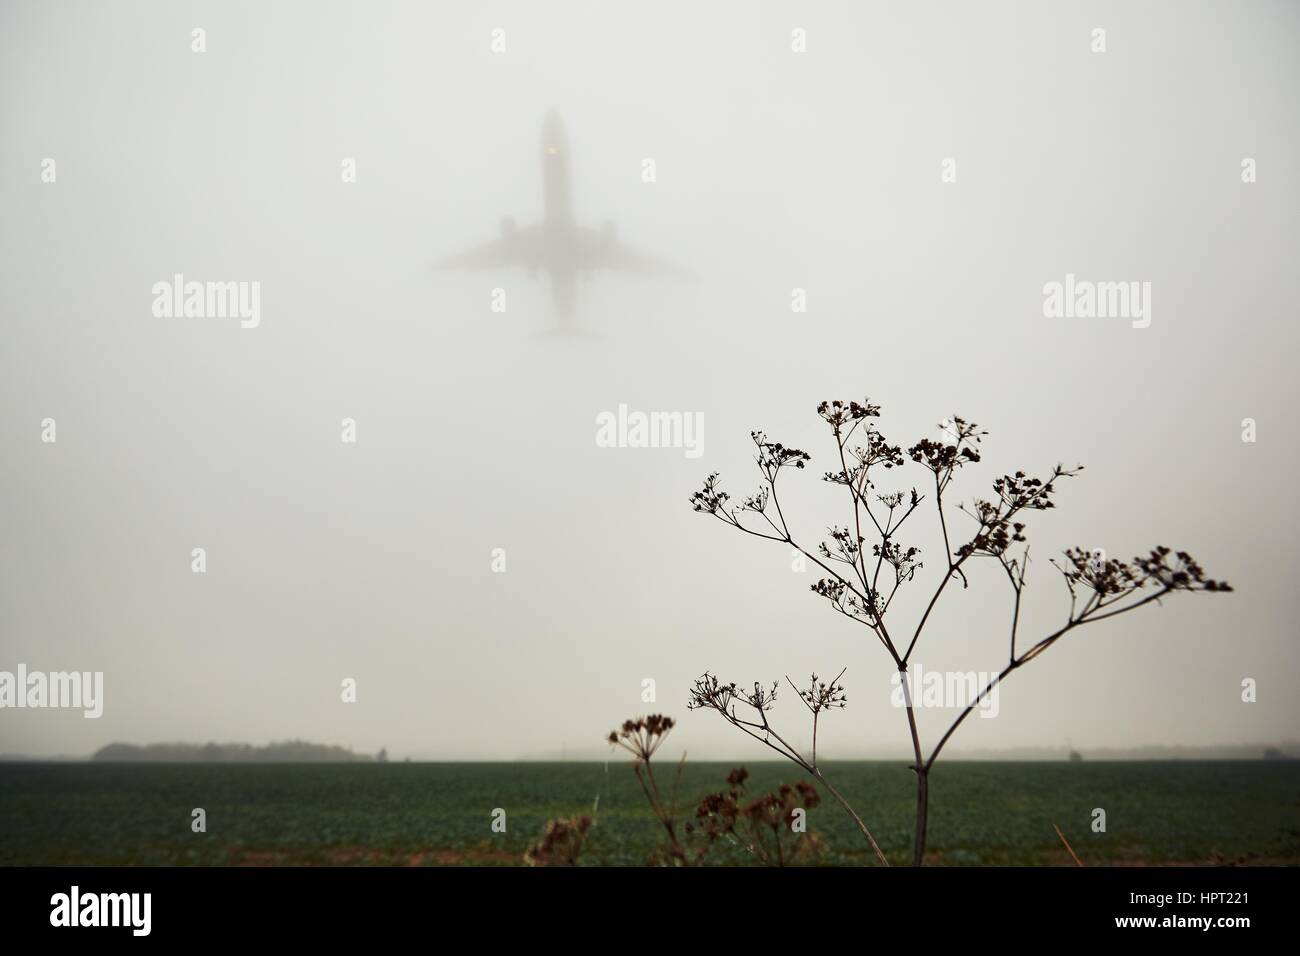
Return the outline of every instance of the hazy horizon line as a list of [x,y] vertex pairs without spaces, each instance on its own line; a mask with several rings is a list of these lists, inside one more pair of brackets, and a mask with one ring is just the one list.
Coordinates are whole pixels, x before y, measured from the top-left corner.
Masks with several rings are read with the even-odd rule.
[[[1300,759],[1300,739],[1231,744],[1187,745],[1146,744],[1123,747],[1024,746],[1001,748],[982,748],[956,751],[944,762],[1069,762],[1071,753],[1079,753],[1083,762],[1186,760],[1234,760]],[[602,754],[590,748],[567,754],[525,754],[512,757],[387,755],[387,761],[374,761],[374,754],[338,745],[326,745],[336,747],[366,760],[177,760],[95,759],[94,755],[35,755],[19,753],[0,753],[0,763],[99,763],[128,764],[195,763],[221,764],[240,763],[407,763],[468,764],[556,763],[598,764],[621,758],[618,753]],[[912,754],[901,752],[894,754],[858,754],[826,758],[829,763],[864,762],[892,763],[912,759]],[[697,763],[784,763],[788,761],[767,756],[751,757],[706,754],[692,759]],[[186,746],[201,748],[207,744],[183,744],[168,742],[160,746]],[[237,743],[223,746],[246,746],[252,749],[268,746]],[[1266,755],[1269,750],[1277,751],[1276,758]],[[142,748],[156,745],[132,745]]]

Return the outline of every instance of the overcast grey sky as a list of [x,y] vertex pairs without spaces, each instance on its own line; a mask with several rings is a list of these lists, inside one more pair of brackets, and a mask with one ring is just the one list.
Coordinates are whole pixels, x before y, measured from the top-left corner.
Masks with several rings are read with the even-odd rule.
[[[1300,12],[1293,3],[484,3],[2,3],[0,29],[0,669],[104,671],[105,711],[0,710],[0,753],[85,754],[111,741],[307,739],[422,758],[501,758],[591,750],[622,719],[654,709],[679,718],[675,750],[756,759],[761,751],[711,715],[685,712],[687,686],[706,667],[740,683],[847,669],[850,708],[829,718],[818,741],[830,756],[894,752],[905,746],[906,720],[889,702],[890,660],[865,632],[827,610],[781,546],[746,538],[690,511],[686,498],[715,469],[733,495],[755,490],[750,429],[811,452],[811,469],[787,477],[787,512],[809,542],[847,517],[842,490],[818,481],[835,451],[817,401],[869,397],[885,406],[880,431],[907,446],[955,412],[987,426],[986,461],[957,478],[953,498],[984,494],[997,473],[1083,461],[1088,470],[1061,488],[1058,511],[1033,517],[1026,632],[1044,633],[1065,615],[1064,589],[1045,558],[1075,544],[1126,557],[1160,543],[1187,549],[1237,593],[1188,596],[1074,633],[1005,684],[997,718],[966,723],[952,748],[1227,743],[1297,736],[1295,295]],[[519,270],[430,272],[429,263],[495,239],[503,215],[525,226],[542,216],[542,119],[553,107],[566,124],[576,220],[693,271],[690,280],[597,271],[577,289],[578,337],[555,337],[547,280]],[[991,564],[946,594],[916,655],[924,669],[997,670],[1004,662],[1010,593]],[[1119,318],[1044,318],[1043,285],[1067,276],[1152,283],[1150,327]],[[154,316],[152,286],[173,277],[260,283],[260,323]],[[597,447],[595,416],[619,407],[703,414],[702,456],[675,449]],[[907,536],[931,561],[891,613],[914,622],[933,586],[941,544],[932,512],[921,512]],[[805,739],[799,702],[782,698],[777,717]],[[921,712],[921,733],[931,745],[952,712]],[[194,547],[207,549],[207,573],[191,573]],[[1240,700],[1245,677],[1258,679],[1258,702]],[[341,419],[356,420],[356,444],[341,442]],[[340,701],[344,678],[357,681],[357,703]],[[1242,442],[1242,419],[1256,419],[1257,442]],[[1242,182],[1242,159],[1256,160],[1257,182]],[[658,702],[642,703],[643,679],[656,681]],[[43,419],[57,421],[57,442],[42,442]],[[923,484],[909,464],[897,485]]]

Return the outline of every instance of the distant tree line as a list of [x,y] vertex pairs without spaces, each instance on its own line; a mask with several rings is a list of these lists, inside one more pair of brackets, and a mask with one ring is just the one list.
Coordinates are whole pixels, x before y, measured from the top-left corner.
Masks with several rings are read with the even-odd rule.
[[[350,762],[374,762],[376,758],[367,754],[357,754],[340,746],[317,744],[299,740],[274,742],[262,747],[236,743],[220,744],[211,742],[206,744],[166,743],[141,746],[123,743],[113,743],[102,748],[91,757],[94,762],[179,762],[190,763],[305,762],[327,763]],[[380,761],[387,761],[387,751],[381,751]]]

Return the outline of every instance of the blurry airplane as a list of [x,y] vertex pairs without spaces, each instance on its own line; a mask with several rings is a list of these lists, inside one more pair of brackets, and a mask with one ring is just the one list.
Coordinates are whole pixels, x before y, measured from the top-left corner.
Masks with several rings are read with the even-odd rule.
[[519,229],[511,216],[500,221],[500,238],[433,264],[435,269],[482,269],[525,266],[533,277],[539,269],[548,273],[559,331],[572,331],[577,274],[582,273],[587,279],[595,269],[611,269],[646,274],[690,275],[687,271],[637,252],[618,241],[614,223],[608,221],[598,230],[576,225],[571,208],[567,140],[561,120],[554,109],[546,114],[542,128],[542,155],[544,214],[542,222]]

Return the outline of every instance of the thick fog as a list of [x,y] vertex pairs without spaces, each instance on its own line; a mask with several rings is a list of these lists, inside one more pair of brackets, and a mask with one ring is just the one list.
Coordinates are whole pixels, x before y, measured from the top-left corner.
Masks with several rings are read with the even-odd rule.
[[[1069,596],[1047,558],[1073,545],[1126,558],[1160,544],[1187,549],[1234,593],[1185,595],[1074,632],[1003,685],[997,719],[968,721],[949,750],[1269,742],[1296,736],[1296,313],[1299,14],[1293,4],[819,3],[6,3],[0,14],[0,670],[103,672],[102,717],[71,709],[0,709],[0,753],[87,754],[108,742],[314,740],[419,759],[601,756],[609,729],[640,712],[675,716],[674,751],[757,760],[764,752],[712,714],[686,712],[688,686],[706,668],[740,684],[846,671],[849,706],[820,725],[826,756],[901,754],[907,721],[890,702],[892,663],[866,629],[832,613],[783,545],[743,535],[691,510],[687,499],[714,470],[736,501],[758,489],[750,430],[810,452],[810,468],[781,475],[784,513],[809,548],[852,517],[844,489],[819,480],[839,464],[818,401],[869,397],[884,407],[878,430],[905,448],[956,413],[987,427],[984,461],[961,471],[947,498],[970,501],[1003,472],[1082,462],[1087,470],[1061,485],[1057,510],[1032,516],[1023,634],[1036,639],[1064,621]],[[913,658],[926,670],[996,672],[1006,661],[1012,593],[995,563],[946,591]],[[1139,283],[1143,316],[1047,316],[1045,285],[1070,281]],[[902,535],[926,564],[889,611],[909,634],[941,575],[943,544],[928,501]],[[167,298],[175,279],[257,286],[257,309],[199,318]],[[605,447],[621,406],[699,427],[676,447]],[[572,229],[548,245],[547,162],[560,156]],[[525,234],[546,259],[531,269],[501,244],[475,269],[464,256]],[[803,708],[787,686],[774,715],[795,740],[807,740]],[[879,491],[925,487],[930,475],[913,463],[880,478]],[[954,712],[921,711],[921,733],[930,746]]]

